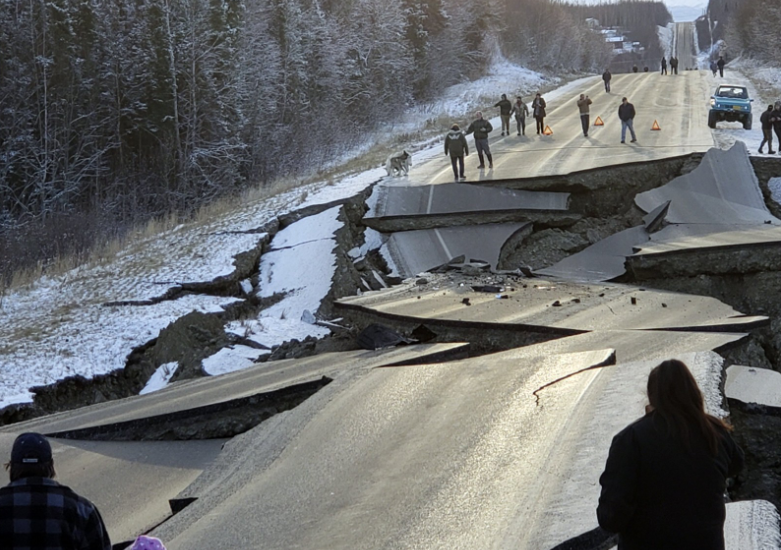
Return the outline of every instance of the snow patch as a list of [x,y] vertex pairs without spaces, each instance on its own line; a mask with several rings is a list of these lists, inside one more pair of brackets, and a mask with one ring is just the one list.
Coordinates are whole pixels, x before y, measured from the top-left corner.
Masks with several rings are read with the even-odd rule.
[[157,391],[166,387],[175,373],[178,367],[178,362],[171,362],[160,365],[150,378],[146,385],[139,393],[139,395],[145,395]]
[[254,365],[256,360],[261,357],[268,354],[269,352],[247,346],[238,345],[224,348],[209,357],[202,360],[202,367],[205,373],[209,375],[215,376],[245,369]]
[[770,191],[772,200],[777,204],[781,204],[781,177],[775,177],[770,179],[768,183],[768,187]]

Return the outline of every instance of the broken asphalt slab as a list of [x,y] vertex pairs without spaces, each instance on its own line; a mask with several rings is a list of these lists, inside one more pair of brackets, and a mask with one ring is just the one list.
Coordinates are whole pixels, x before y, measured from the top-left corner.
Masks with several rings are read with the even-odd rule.
[[377,186],[368,203],[370,210],[362,221],[365,225],[381,232],[388,232],[429,229],[437,227],[528,221],[548,221],[555,224],[555,220],[564,216],[572,224],[581,216],[567,213],[570,194],[562,192],[515,190],[498,187],[484,187],[476,185],[454,183],[450,184],[415,186]]
[[502,295],[474,292],[467,283],[441,277],[423,285],[406,282],[393,288],[341,299],[335,305],[346,315],[358,319],[361,324],[370,322],[393,323],[399,326],[424,323],[436,333],[435,327],[508,330],[518,333],[526,331],[552,335],[566,335],[599,330],[666,330],[744,332],[768,324],[768,317],[744,315],[714,298],[615,284],[585,284],[537,279],[506,278]]
[[392,234],[380,251],[396,269],[395,274],[403,278],[411,277],[445,264],[460,255],[472,261],[478,260],[486,263],[496,269],[503,247],[512,246],[514,241],[523,239],[523,231],[531,229],[531,223],[509,223],[507,224],[491,224],[472,226],[460,226],[426,230],[397,232]]
[[[250,428],[240,417],[232,418],[229,412],[238,406],[250,408],[264,407],[278,413],[297,405],[323,386],[319,381],[336,377],[341,373],[378,367],[421,362],[432,362],[465,355],[469,344],[446,343],[413,345],[374,351],[360,350],[316,355],[300,359],[290,359],[261,363],[247,369],[219,376],[198,378],[171,385],[158,391],[55,414],[6,427],[0,431],[22,429],[77,438],[108,440],[116,438],[141,440],[154,437],[160,431],[165,439],[195,439],[210,436],[205,426],[213,424],[212,430],[233,429],[232,435]],[[282,390],[297,387],[298,391],[291,394]],[[261,420],[271,416],[261,411]],[[305,384],[314,385],[310,392]]]
[[[596,526],[595,508],[599,494],[599,479],[613,435],[643,414],[648,373],[658,361],[645,361],[593,368],[611,361],[613,350],[597,349],[585,352],[520,356],[516,350],[446,363],[359,372],[350,381],[334,382],[299,408],[228,442],[223,456],[179,497],[198,500],[151,533],[164,539],[169,549],[201,550],[217,546],[274,549],[298,547],[326,549],[376,547],[413,548],[492,548],[508,546],[532,550],[549,548]],[[770,503],[728,504],[727,538],[729,550],[777,550],[778,514]],[[719,384],[723,360],[711,351],[680,355],[703,388],[709,412],[723,417]],[[546,386],[537,398],[534,392]]]
[[744,143],[737,142],[729,150],[711,149],[705,154],[700,164],[692,171],[676,178],[665,185],[639,194],[635,198],[636,204],[645,212],[650,212],[666,202],[671,201],[666,217],[668,223],[758,225],[766,223],[781,224],[781,220],[775,217],[768,211]]

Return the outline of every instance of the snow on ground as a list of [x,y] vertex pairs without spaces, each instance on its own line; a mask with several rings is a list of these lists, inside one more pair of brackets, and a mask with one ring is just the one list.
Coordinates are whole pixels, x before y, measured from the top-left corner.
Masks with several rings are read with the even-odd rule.
[[165,387],[169,382],[175,373],[178,367],[178,362],[170,362],[162,365],[153,373],[146,385],[139,393],[139,395],[144,395],[156,391]]
[[213,355],[203,360],[202,364],[204,372],[209,375],[219,375],[237,371],[253,366],[257,358],[269,353],[247,346],[237,345],[224,348]]
[[[278,216],[306,206],[322,204],[351,196],[382,179],[386,172],[380,167],[333,180],[306,185],[264,200],[249,201],[233,211],[204,223],[183,225],[127,245],[109,261],[80,267],[57,276],[44,277],[27,286],[8,290],[0,298],[0,313],[4,320],[0,329],[0,408],[15,403],[31,402],[29,387],[51,383],[71,375],[90,377],[124,367],[127,356],[134,348],[156,337],[161,329],[192,310],[217,311],[234,300],[229,298],[193,295],[152,305],[104,307],[105,302],[145,301],[164,295],[167,290],[185,282],[206,282],[233,272],[233,257],[256,246],[264,234],[254,231]],[[228,327],[233,331],[250,337],[269,347],[290,339],[325,334],[327,329],[301,321],[302,309],[315,312],[333,273],[331,246],[322,245],[326,232],[331,239],[336,222],[334,217],[323,222],[329,230],[318,232],[314,242],[298,242],[290,256],[278,251],[264,257],[264,270],[276,272],[273,285],[261,285],[261,295],[301,288],[254,319]],[[411,111],[394,133],[424,129],[430,118],[467,116],[487,97],[536,91],[540,86],[557,82],[542,75],[500,60],[485,78],[443,90],[441,100]],[[438,155],[442,137],[416,145],[415,164]],[[211,373],[228,371],[227,352],[206,362]],[[163,386],[166,369],[162,369],[147,391]],[[305,269],[310,282],[301,285],[300,279]],[[327,257],[321,267],[313,255]],[[234,363],[244,365],[241,351]],[[259,350],[251,350],[253,358],[263,353]],[[378,233],[372,242],[382,242]]]
[[778,204],[781,204],[781,178],[776,177],[769,180],[768,185],[771,195],[772,200]]

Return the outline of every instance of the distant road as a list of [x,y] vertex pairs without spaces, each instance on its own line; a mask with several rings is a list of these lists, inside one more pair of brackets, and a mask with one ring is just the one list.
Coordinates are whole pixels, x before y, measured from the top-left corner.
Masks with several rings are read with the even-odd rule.
[[[618,74],[613,76],[611,93],[606,93],[600,76],[595,76],[579,88],[548,101],[546,124],[554,131],[551,136],[536,136],[534,119],[527,119],[526,136],[509,135],[502,138],[499,118],[491,119],[494,129],[489,140],[494,158],[494,170],[477,171],[478,158],[473,149],[473,138],[468,136],[471,153],[467,160],[467,182],[560,174],[623,163],[652,160],[682,155],[697,151],[706,151],[715,144],[707,123],[708,100],[712,91],[706,72],[679,70],[679,74],[663,76],[658,73]],[[408,177],[397,180],[398,184],[426,184],[452,182],[453,178],[449,160],[444,156],[413,168]],[[621,125],[616,111],[625,95],[635,106],[637,113],[634,124],[638,139],[637,143],[620,144]],[[590,111],[592,125],[587,139],[582,133],[576,101],[580,93],[588,94],[593,102]],[[679,38],[679,48],[692,39],[690,30]],[[592,126],[597,116],[603,120],[604,126]],[[680,53],[681,68],[694,61],[684,62],[684,54]],[[651,131],[654,121],[658,121],[661,131]]]
[[672,51],[679,61],[679,72],[697,68],[697,57],[696,55],[697,47],[694,36],[694,23],[690,22],[676,23],[674,28],[673,47]]

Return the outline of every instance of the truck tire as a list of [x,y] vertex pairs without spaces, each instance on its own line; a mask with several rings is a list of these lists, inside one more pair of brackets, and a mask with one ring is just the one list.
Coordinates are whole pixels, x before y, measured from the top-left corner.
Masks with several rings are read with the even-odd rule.
[[713,129],[716,127],[716,122],[717,122],[716,118],[716,114],[712,111],[710,111],[708,115],[708,126]]
[[747,114],[743,121],[743,128],[746,130],[751,130],[752,128],[752,120],[753,116],[751,114]]

